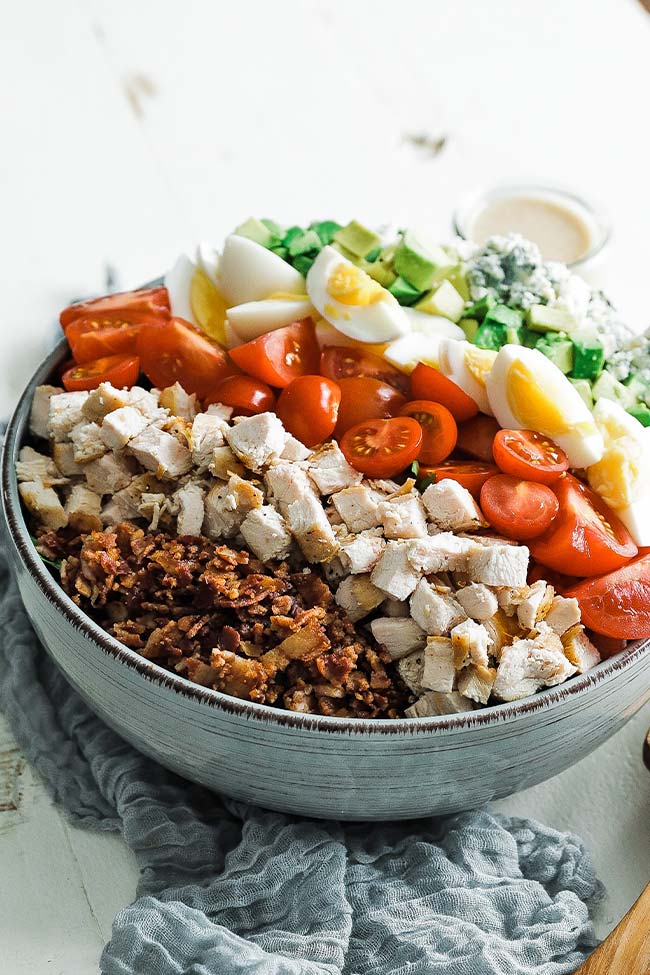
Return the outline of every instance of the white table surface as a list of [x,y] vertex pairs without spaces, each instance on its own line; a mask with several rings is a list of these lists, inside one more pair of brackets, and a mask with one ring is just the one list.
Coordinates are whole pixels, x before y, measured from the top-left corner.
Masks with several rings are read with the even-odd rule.
[[[274,216],[286,223],[327,216],[425,226],[445,238],[454,204],[472,187],[522,179],[572,186],[606,203],[616,236],[598,276],[631,323],[647,325],[650,127],[648,121],[650,18],[636,0],[506,0],[485,5],[466,0],[358,0],[354,3],[307,0],[242,0],[238,3],[92,0],[24,0],[5,11],[0,39],[2,134],[0,157],[0,279],[3,283],[0,414],[5,416],[52,337],[51,321],[68,298],[102,290],[107,263],[117,269],[121,286],[136,285],[157,275],[198,239],[219,240],[249,214]],[[11,975],[86,975],[95,970],[115,912],[133,898],[138,873],[133,858],[118,837],[86,833],[68,826],[24,761],[5,725],[0,732],[0,970]],[[496,806],[505,813],[535,816],[551,826],[578,831],[589,844],[609,894],[597,917],[601,935],[613,927],[650,878],[650,779],[641,766],[641,740],[650,715],[647,708],[616,737],[569,772]],[[446,147],[436,156],[413,146],[408,135],[446,136]]]

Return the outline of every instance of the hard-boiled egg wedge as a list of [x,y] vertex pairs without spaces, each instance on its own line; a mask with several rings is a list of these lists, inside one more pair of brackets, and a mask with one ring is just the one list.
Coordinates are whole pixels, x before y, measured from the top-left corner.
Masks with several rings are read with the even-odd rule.
[[317,340],[321,349],[333,346],[348,348],[355,348],[381,356],[387,347],[386,343],[368,343],[362,342],[345,335],[323,318],[316,317],[315,324],[315,331]]
[[219,263],[218,274],[219,288],[229,306],[233,306],[265,299],[276,293],[305,294],[305,281],[301,274],[276,254],[259,244],[247,238],[232,234],[226,240]]
[[575,388],[557,366],[537,350],[517,345],[505,345],[498,353],[486,383],[489,400],[493,413],[503,428],[533,430],[554,440],[567,454],[571,467],[584,468],[597,462],[603,456],[604,444],[590,411]]
[[217,279],[219,259],[219,255],[215,248],[210,244],[206,242],[202,242],[197,246],[196,257],[196,264],[203,270],[215,287],[218,287],[218,279]]
[[442,373],[454,382],[475,401],[480,411],[489,415],[493,415],[486,389],[486,380],[496,359],[495,351],[481,349],[466,341],[445,338],[440,341],[438,367]]
[[445,337],[460,340],[465,340],[465,333],[460,327],[448,319],[441,316],[422,312],[410,307],[404,307],[404,311],[409,321],[412,331],[427,335],[431,335],[439,337]]
[[172,315],[183,319],[200,328],[208,335],[221,344],[225,344],[225,336],[226,302],[204,269],[191,260],[186,254],[182,254],[165,277],[164,282],[168,290]]
[[647,430],[619,404],[601,397],[596,404],[593,414],[597,426],[603,438],[605,447],[602,458],[587,469],[589,484],[607,503],[625,524],[638,546],[650,546],[650,441]]
[[168,291],[172,316],[182,318],[194,325],[198,325],[193,313],[190,302],[190,293],[193,278],[197,270],[197,266],[187,254],[181,254],[173,266],[164,277],[164,284]]
[[420,333],[412,333],[401,337],[388,344],[384,352],[384,358],[405,372],[409,373],[413,371],[419,362],[438,367],[439,363],[439,350],[443,337],[439,336]]
[[403,308],[398,303],[394,296],[331,246],[325,246],[318,255],[307,275],[307,291],[313,305],[322,316],[344,334],[364,342],[386,342],[406,333],[411,329]]
[[308,298],[287,294],[276,294],[265,300],[245,303],[229,308],[227,312],[228,320],[239,336],[245,341],[250,341],[268,332],[288,325],[298,320],[303,319],[313,314],[314,310]]

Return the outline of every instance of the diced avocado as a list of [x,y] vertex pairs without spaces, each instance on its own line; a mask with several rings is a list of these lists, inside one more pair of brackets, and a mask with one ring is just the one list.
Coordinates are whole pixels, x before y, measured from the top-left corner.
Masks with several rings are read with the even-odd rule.
[[591,386],[588,380],[584,379],[570,379],[570,381],[576,389],[589,409],[592,409],[593,405],[593,399]]
[[278,224],[274,221],[267,218],[262,218],[261,223],[268,229],[272,236],[272,242],[268,245],[270,249],[281,245],[286,231]]
[[484,324],[496,324],[517,329],[521,327],[523,320],[523,313],[516,309],[512,309],[505,305],[501,304],[497,304],[490,308],[484,318]]
[[261,220],[251,217],[235,229],[234,234],[240,236],[245,237],[267,248],[277,242],[273,233]]
[[488,293],[476,302],[468,307],[464,313],[466,317],[475,319],[482,322],[489,310],[497,304],[496,298],[492,294]]
[[401,305],[408,306],[415,304],[422,296],[422,291],[415,288],[401,276],[397,276],[388,289],[391,292]]
[[381,248],[378,260],[387,265],[392,265],[398,244],[397,240]]
[[535,347],[549,359],[566,375],[572,371],[574,363],[574,347],[572,342],[568,337],[559,335],[555,333],[549,333],[540,337]]
[[595,380],[603,370],[604,364],[604,349],[599,339],[594,336],[585,336],[578,338],[576,335],[573,339],[574,349],[574,357],[573,378]]
[[391,269],[391,268],[380,261],[376,261],[372,263],[362,262],[362,269],[372,278],[385,288],[390,288],[396,280],[397,276]]
[[528,310],[528,324],[531,329],[541,332],[552,331],[560,331],[571,332],[576,326],[576,322],[573,316],[568,312],[562,309],[550,308],[545,305],[537,304],[531,306]]
[[456,322],[465,314],[465,303],[462,297],[450,282],[445,280],[434,290],[430,292],[417,304],[416,309],[427,313],[440,315]]
[[315,259],[313,256],[303,255],[298,255],[293,261],[293,267],[305,277],[313,264]]
[[529,348],[535,348],[540,338],[540,334],[524,326],[521,330],[521,344]]
[[370,230],[355,220],[353,220],[346,226],[335,232],[333,239],[358,257],[363,258],[372,250],[381,244],[381,239],[374,231]]
[[435,287],[436,283],[440,283],[444,280],[449,280],[450,282],[462,296],[465,301],[468,301],[470,297],[465,265],[458,263],[436,269],[431,287]]
[[627,412],[640,422],[645,427],[650,427],[650,409],[644,404],[638,403],[628,408]]
[[628,388],[621,383],[610,373],[606,370],[604,370],[592,387],[592,394],[595,402],[602,397],[618,403],[626,409],[634,405],[635,399]]
[[466,318],[461,318],[458,323],[465,333],[467,341],[474,342],[479,328],[479,323],[476,319]]
[[315,255],[321,250],[322,246],[320,238],[314,230],[308,230],[294,236],[288,246],[288,250],[291,257],[296,257],[300,255],[310,254]]
[[316,231],[323,246],[326,246],[332,243],[335,234],[342,229],[341,225],[334,221],[322,221],[310,223],[309,230]]
[[625,384],[634,398],[639,400],[642,403],[650,407],[650,382],[641,376],[634,374],[627,380]]
[[433,284],[435,272],[440,268],[449,265],[449,258],[441,246],[424,245],[411,230],[405,230],[396,248],[393,261],[396,272],[410,283],[421,291],[429,289]]
[[499,323],[489,323],[485,320],[480,326],[473,342],[480,348],[497,351],[508,342],[507,333],[507,327]]
[[340,253],[344,257],[352,263],[360,266],[363,262],[363,259],[359,257],[342,245],[336,241],[334,241],[331,246]]
[[289,228],[288,228],[284,236],[282,243],[285,247],[289,248],[294,239],[298,238],[304,233],[303,228],[295,225]]
[[376,247],[367,254],[365,260],[370,263],[375,263],[380,256],[381,252],[381,247]]
[[271,251],[283,259],[287,260],[288,256],[288,249],[280,244],[279,246],[275,246],[270,248]]

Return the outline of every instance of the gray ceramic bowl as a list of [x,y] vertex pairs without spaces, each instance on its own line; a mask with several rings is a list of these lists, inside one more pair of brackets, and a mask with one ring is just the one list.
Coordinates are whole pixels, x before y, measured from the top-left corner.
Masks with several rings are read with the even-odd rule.
[[588,673],[522,701],[455,716],[410,720],[353,720],[297,714],[230,698],[171,674],[111,638],[76,607],[55,582],[35,552],[23,518],[14,475],[14,460],[25,435],[34,386],[47,381],[67,352],[63,341],[39,368],[21,398],[6,435],[2,467],[4,511],[13,562],[25,607],[45,648],[90,707],[133,746],[179,774],[215,790],[268,808],[316,817],[352,820],[404,819],[469,809],[540,782],[573,765],[619,729],[650,697],[650,641],[635,644]]

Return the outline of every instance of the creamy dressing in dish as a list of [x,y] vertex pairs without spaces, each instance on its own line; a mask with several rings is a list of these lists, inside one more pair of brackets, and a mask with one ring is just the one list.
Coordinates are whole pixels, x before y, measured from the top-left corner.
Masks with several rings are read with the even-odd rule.
[[584,257],[592,247],[595,239],[594,229],[586,217],[577,208],[549,197],[519,193],[486,201],[482,209],[477,212],[470,225],[470,238],[482,245],[490,236],[518,232],[538,245],[544,259],[572,263]]

